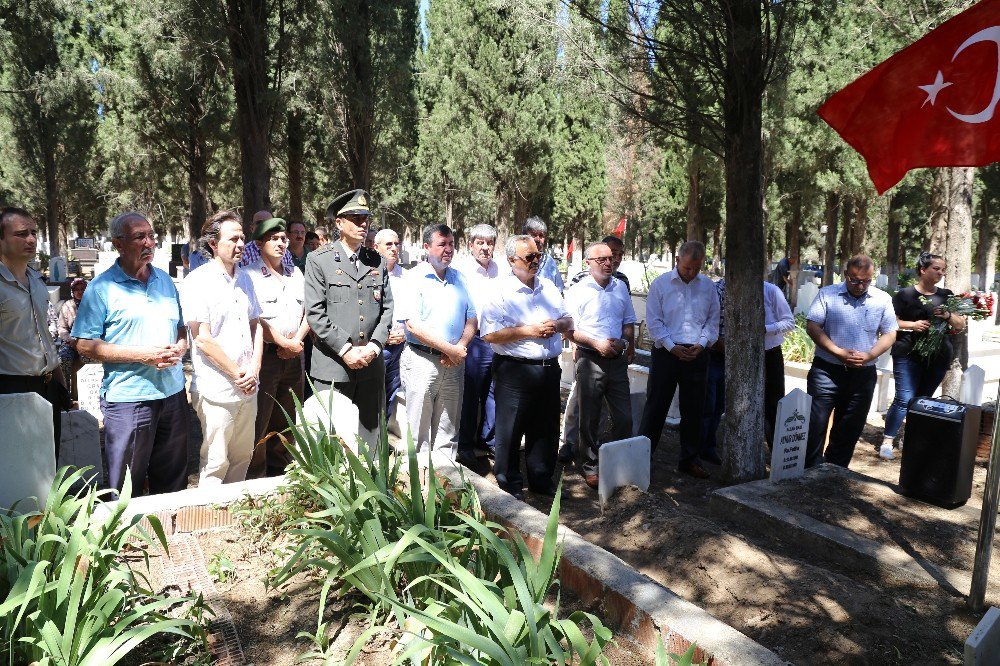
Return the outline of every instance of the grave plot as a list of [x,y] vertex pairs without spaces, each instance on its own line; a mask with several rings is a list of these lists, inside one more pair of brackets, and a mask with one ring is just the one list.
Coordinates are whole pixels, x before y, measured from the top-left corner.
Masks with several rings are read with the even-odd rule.
[[[677,473],[679,445],[676,430],[667,430],[653,456],[650,490],[645,494],[634,488],[620,489],[610,498],[603,512],[596,492],[588,488],[572,465],[564,469],[565,492],[562,502],[561,522],[584,538],[619,557],[633,567],[790,662],[798,664],[862,664],[962,663],[963,644],[982,617],[969,611],[954,582],[927,576],[918,581],[895,570],[889,573],[840,556],[834,548],[808,548],[796,530],[774,529],[755,514],[740,515],[730,508],[712,510],[713,493],[722,490],[719,468],[709,466],[713,479],[697,480]],[[879,480],[870,483],[886,488],[898,481],[900,461],[880,461],[875,444],[881,442],[881,424],[872,423],[857,446],[851,468]],[[930,529],[925,537],[943,539],[937,549],[943,553],[966,532],[950,522],[937,537]],[[972,499],[961,513],[971,516],[981,502],[985,470],[981,463],[976,467]],[[800,511],[805,500],[789,490],[786,506],[771,502],[781,512]],[[837,501],[845,490],[831,488],[826,497],[813,503],[828,505]],[[935,508],[921,504],[907,520],[914,523]],[[550,500],[528,494],[528,502],[544,511]],[[992,586],[986,602],[998,605],[1000,597]],[[1000,580],[1000,570],[994,565],[993,580]],[[907,544],[901,540],[895,545],[902,551]],[[777,486],[798,482],[782,481]]]

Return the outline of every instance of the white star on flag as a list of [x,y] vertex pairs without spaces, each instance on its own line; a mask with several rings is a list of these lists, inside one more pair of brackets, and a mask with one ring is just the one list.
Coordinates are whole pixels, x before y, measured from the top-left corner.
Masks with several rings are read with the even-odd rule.
[[942,72],[938,70],[935,80],[932,84],[917,86],[920,89],[927,93],[928,97],[921,106],[922,109],[928,102],[933,106],[936,101],[936,97],[939,92],[945,88],[954,85],[950,82],[944,82]]

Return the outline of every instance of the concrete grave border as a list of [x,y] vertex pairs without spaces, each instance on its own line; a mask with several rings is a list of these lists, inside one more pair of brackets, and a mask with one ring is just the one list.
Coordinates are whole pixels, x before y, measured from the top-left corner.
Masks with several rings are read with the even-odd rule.
[[[778,538],[791,539],[806,553],[824,558],[833,557],[845,564],[878,575],[901,578],[916,585],[942,588],[958,596],[967,595],[971,584],[971,575],[963,571],[934,564],[922,558],[916,557],[899,547],[888,545],[860,536],[849,530],[822,522],[798,511],[777,504],[766,498],[781,484],[801,483],[833,476],[846,477],[856,483],[885,486],[886,484],[839,466],[826,463],[806,470],[802,476],[775,483],[765,479],[717,490],[711,494],[709,505],[712,512],[717,518],[752,523],[756,527]],[[963,507],[955,511],[969,512],[975,509]]]
[[[564,547],[558,574],[562,587],[572,591],[587,603],[599,598],[599,614],[605,623],[649,658],[654,656],[658,638],[662,636],[668,652],[684,653],[692,643],[697,642],[696,662],[733,666],[753,665],[776,666],[788,663],[773,652],[639,572],[611,553],[587,541],[561,524],[558,531]],[[257,497],[275,493],[288,480],[284,476],[131,499],[125,516],[154,514],[159,518],[168,536],[233,525],[234,521],[228,510],[230,504],[248,495]],[[490,519],[521,534],[530,550],[537,556],[540,552],[547,523],[547,515],[518,500],[477,475],[449,464],[435,456],[435,471],[452,484],[467,483],[477,491],[482,509]]]

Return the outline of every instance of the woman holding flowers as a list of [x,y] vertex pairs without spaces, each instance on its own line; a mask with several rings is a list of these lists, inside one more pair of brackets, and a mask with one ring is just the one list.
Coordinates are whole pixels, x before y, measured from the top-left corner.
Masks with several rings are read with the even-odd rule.
[[950,336],[944,334],[946,330],[961,331],[966,325],[966,318],[947,307],[954,299],[952,291],[935,286],[943,279],[946,263],[941,256],[923,251],[917,261],[918,278],[916,283],[897,292],[892,299],[899,327],[896,341],[891,350],[895,383],[895,398],[886,415],[884,437],[879,453],[880,458],[893,460],[893,442],[900,428],[909,405],[919,396],[931,396],[942,381],[951,363],[953,351]]

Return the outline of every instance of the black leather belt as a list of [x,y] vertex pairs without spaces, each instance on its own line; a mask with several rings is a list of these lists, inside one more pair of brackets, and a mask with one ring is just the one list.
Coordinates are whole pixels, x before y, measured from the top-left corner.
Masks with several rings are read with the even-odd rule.
[[408,343],[410,347],[416,350],[429,354],[437,356],[441,356],[442,352],[439,350],[426,345],[419,344],[410,342],[412,343]]
[[37,376],[31,375],[0,375],[0,382],[20,382],[28,385],[47,384],[51,382],[54,376],[53,371],[49,371]]
[[559,361],[558,356],[546,359],[533,359],[517,357],[500,354],[495,354],[494,359],[507,360],[523,364],[546,367],[559,367]]

